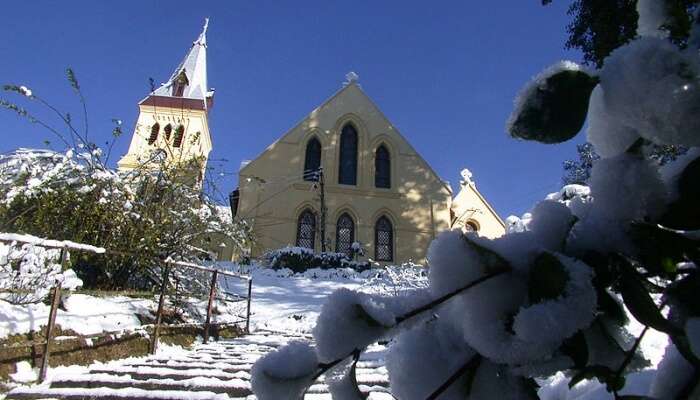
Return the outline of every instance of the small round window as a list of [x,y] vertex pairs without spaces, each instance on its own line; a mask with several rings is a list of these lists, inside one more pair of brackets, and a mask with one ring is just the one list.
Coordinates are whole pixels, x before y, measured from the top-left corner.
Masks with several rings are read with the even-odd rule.
[[478,224],[474,221],[467,221],[464,226],[464,228],[463,228],[465,232],[478,232],[479,230],[479,228]]

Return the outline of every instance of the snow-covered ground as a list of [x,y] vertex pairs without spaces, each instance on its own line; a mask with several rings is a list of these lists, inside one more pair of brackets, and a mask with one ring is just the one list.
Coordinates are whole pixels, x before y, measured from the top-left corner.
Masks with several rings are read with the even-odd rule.
[[[249,272],[253,278],[251,326],[252,331],[268,331],[301,335],[311,333],[326,297],[337,289],[343,288],[373,292],[378,288],[368,283],[377,271],[358,274],[348,270],[311,270],[303,274],[292,274],[288,271],[253,268]],[[123,329],[137,329],[140,325],[137,314],[150,315],[154,307],[154,299],[135,299],[123,296],[102,298],[74,293],[65,300],[66,310],[59,310],[57,321],[64,329],[70,329],[82,334],[86,334]],[[41,303],[28,306],[12,306],[0,300],[0,339],[12,333],[26,332],[45,323],[48,313],[48,307]],[[580,382],[573,390],[568,390],[568,379],[560,374],[542,383],[540,394],[543,400],[597,399],[613,399],[596,380]],[[666,335],[650,330],[646,335],[641,347],[644,354],[654,366],[660,361],[666,346]],[[629,376],[627,393],[644,393],[653,374],[643,371]],[[36,372],[26,362],[17,364],[18,371],[12,378],[17,383],[33,380]],[[243,294],[247,288],[245,281],[228,279],[222,282],[225,290]],[[83,367],[62,367],[54,370],[53,374],[70,375],[84,374],[87,369]],[[182,354],[186,350],[166,347],[162,350],[174,357]],[[638,334],[642,326],[631,321],[633,333]],[[233,266],[221,266],[231,270]]]
[[[251,318],[251,330],[261,329],[274,331],[287,332],[310,333],[327,295],[340,288],[359,289],[366,280],[366,275],[337,272],[337,270],[325,270],[309,271],[303,274],[292,275],[285,271],[277,271],[261,269],[253,269],[251,274],[253,279]],[[232,282],[232,284],[240,287],[243,283]]]
[[[63,301],[66,310],[59,309],[56,318],[56,323],[66,330],[72,330],[79,334],[86,335],[123,330],[132,330],[138,328],[141,324],[137,315],[151,315],[153,301],[122,296],[105,298],[79,294],[72,294]],[[12,334],[28,333],[47,325],[50,307],[43,303],[24,305],[12,305],[0,299],[0,340]]]

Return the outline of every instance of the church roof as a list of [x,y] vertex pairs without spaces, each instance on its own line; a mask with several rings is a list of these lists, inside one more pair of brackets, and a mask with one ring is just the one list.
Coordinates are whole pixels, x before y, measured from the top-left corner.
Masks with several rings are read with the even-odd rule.
[[208,90],[207,81],[207,60],[206,53],[207,47],[206,36],[209,19],[206,17],[202,32],[192,45],[185,57],[175,70],[168,80],[150,94],[149,99],[151,96],[168,97],[174,97],[173,90],[176,82],[184,77],[186,80],[186,86],[182,94],[182,98],[199,100],[203,101],[204,107],[208,106],[208,102],[213,96],[213,91]]

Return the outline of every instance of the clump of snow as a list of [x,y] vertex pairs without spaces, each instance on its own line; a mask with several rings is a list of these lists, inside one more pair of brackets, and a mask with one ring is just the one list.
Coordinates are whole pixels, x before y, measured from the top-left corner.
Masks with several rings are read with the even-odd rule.
[[552,250],[560,250],[565,243],[568,233],[573,225],[575,218],[567,206],[559,202],[550,200],[546,200],[537,204],[532,212],[532,219],[528,227],[542,247]]
[[531,213],[525,213],[522,217],[518,217],[514,215],[510,215],[510,216],[506,218],[506,233],[510,234],[511,233],[523,232],[527,230],[527,226],[531,219]]
[[9,375],[12,380],[17,383],[28,383],[33,382],[38,380],[38,375],[37,373],[28,361],[21,361],[15,364],[16,368],[16,372]]
[[562,263],[569,277],[562,296],[556,299],[546,301],[521,308],[514,318],[513,329],[516,335],[525,341],[541,346],[550,345],[552,349],[557,348],[563,341],[591,323],[596,315],[597,296],[592,283],[593,271],[589,266],[577,260],[558,254],[557,259]]
[[33,95],[33,94],[32,90],[25,86],[20,86],[19,89],[20,93],[27,97],[32,97]]
[[331,394],[333,400],[364,400],[365,396],[360,392],[355,375],[356,371],[354,358],[349,358],[349,359],[341,363],[326,373],[325,381]]
[[[623,154],[616,157],[598,160],[592,170],[590,186],[594,201],[585,218],[576,223],[569,237],[567,248],[576,255],[587,250],[595,250],[603,254],[621,249],[630,254],[634,253],[626,233],[626,225],[633,220],[655,219],[664,211],[667,200],[667,191],[656,168],[648,161],[631,155]],[[606,240],[600,240],[602,236]]]
[[593,167],[590,184],[592,195],[595,201],[597,215],[615,220],[643,220],[647,218],[656,218],[664,209],[667,195],[665,187],[656,168],[647,161],[643,159],[628,155],[622,155],[617,157],[599,160]]
[[663,1],[653,0],[637,0],[637,12],[639,16],[637,27],[637,32],[639,36],[647,36],[663,38],[667,36],[667,33],[660,29],[665,24],[666,20],[665,4]]
[[[700,129],[700,59],[696,52],[680,50],[667,40],[649,37],[642,37],[614,51],[606,60],[600,75],[602,90],[602,98],[608,117],[614,118],[617,125],[633,131],[652,142],[660,144],[678,144],[688,146],[700,146],[700,137],[697,133]],[[619,128],[597,141],[596,147],[609,148],[619,148],[619,145],[608,144],[607,141],[619,143],[618,136]]]
[[616,117],[610,114],[605,101],[604,88],[599,84],[593,91],[590,100],[588,118],[587,139],[594,147],[597,153],[604,157],[613,157],[623,153],[633,145],[640,137],[638,132],[632,127],[621,125]]
[[318,369],[318,362],[315,351],[308,343],[296,341],[268,354],[256,362],[251,371],[251,387],[259,400],[290,400],[299,399],[311,383],[314,376]]
[[346,289],[340,289],[329,296],[324,304],[313,331],[314,337],[316,341],[319,360],[326,363],[349,356],[355,350],[364,348],[381,338],[395,323],[396,314],[389,303],[383,298],[379,296],[356,292]]
[[466,241],[462,233],[458,231],[447,231],[440,234],[430,245],[427,256],[430,271],[429,278],[431,291],[437,297],[460,288],[484,275],[483,269],[480,262],[479,254]]
[[[421,400],[426,398],[444,382],[446,378],[456,371],[476,354],[462,339],[460,331],[453,326],[444,318],[437,318],[414,328],[400,333],[397,337],[394,344],[389,348],[386,361],[393,394],[396,398],[410,400]],[[466,389],[467,377],[463,376],[442,394],[442,398],[466,398]]]
[[66,240],[64,241],[45,239],[30,235],[11,233],[4,233],[0,232],[0,241],[13,242],[17,242],[52,248],[62,248],[93,252],[98,254],[102,254],[106,251],[104,248],[70,241]]

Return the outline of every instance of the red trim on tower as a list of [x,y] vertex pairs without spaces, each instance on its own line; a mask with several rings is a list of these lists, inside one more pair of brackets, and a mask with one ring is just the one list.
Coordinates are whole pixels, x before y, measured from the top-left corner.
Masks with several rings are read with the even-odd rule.
[[171,97],[150,95],[138,104],[143,105],[147,105],[151,106],[172,108],[181,109],[189,109],[206,110],[205,104],[203,100],[178,97]]

